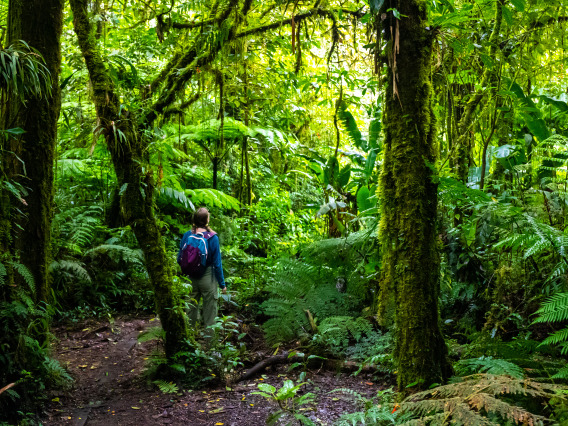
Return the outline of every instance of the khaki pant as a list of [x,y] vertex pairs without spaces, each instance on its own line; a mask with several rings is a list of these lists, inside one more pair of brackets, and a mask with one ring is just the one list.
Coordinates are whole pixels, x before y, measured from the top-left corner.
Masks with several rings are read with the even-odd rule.
[[190,324],[193,326],[197,325],[199,310],[199,302],[201,298],[203,299],[202,316],[201,314],[205,328],[215,324],[215,319],[217,316],[217,303],[219,295],[218,288],[218,283],[213,271],[213,267],[209,266],[201,278],[192,280],[193,289],[190,297],[196,301],[196,304],[191,306],[189,313]]

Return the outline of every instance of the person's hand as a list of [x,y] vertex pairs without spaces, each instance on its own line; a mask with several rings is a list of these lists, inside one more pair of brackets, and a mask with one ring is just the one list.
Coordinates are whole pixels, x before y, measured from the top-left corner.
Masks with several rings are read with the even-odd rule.
[[222,293],[225,294],[227,293],[227,288],[225,287],[223,288],[222,289]]

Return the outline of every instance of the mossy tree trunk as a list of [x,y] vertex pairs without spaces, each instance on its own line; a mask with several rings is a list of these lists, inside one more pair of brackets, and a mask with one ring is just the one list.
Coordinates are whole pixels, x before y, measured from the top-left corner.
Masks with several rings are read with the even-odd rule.
[[[425,0],[392,0],[384,5],[383,34],[394,35],[390,42],[387,93],[384,117],[385,139],[385,155],[380,179],[381,203],[380,237],[382,244],[382,272],[379,301],[379,318],[384,325],[394,320],[395,332],[395,359],[397,364],[399,389],[404,392],[407,385],[419,381],[419,389],[445,380],[450,372],[446,346],[439,325],[438,299],[439,291],[439,260],[437,234],[437,186],[435,166],[436,154],[435,139],[435,122],[432,105],[431,62],[434,35],[427,28]],[[388,8],[396,8],[403,16],[397,20]]]
[[122,215],[131,226],[144,254],[146,266],[154,289],[156,308],[165,332],[165,352],[169,359],[184,347],[188,332],[183,311],[173,289],[173,274],[160,231],[154,213],[154,186],[151,171],[145,174],[143,170],[144,158],[144,142],[139,131],[137,122],[133,114],[121,108],[119,98],[96,43],[96,29],[89,20],[88,0],[70,0],[75,31],[89,74],[92,86],[94,103],[102,132],[106,139],[121,191],[120,207]]
[[[17,138],[9,141],[9,153],[4,160],[4,172],[6,177],[13,178],[29,192],[17,207],[24,213],[10,218],[11,209],[4,205],[2,209],[3,224],[2,229],[5,238],[12,233],[10,250],[19,253],[20,262],[26,266],[33,275],[35,283],[35,303],[48,300],[48,276],[47,272],[49,264],[54,180],[53,170],[58,121],[61,101],[59,85],[59,78],[61,63],[61,46],[60,41],[63,23],[64,0],[10,0],[8,14],[7,45],[22,40],[41,54],[49,71],[52,83],[50,94],[39,94],[28,98],[24,105],[17,96],[12,96],[3,115],[3,122],[6,128],[22,128],[25,132]],[[10,204],[6,196],[2,203]],[[16,226],[11,226],[15,218]]]

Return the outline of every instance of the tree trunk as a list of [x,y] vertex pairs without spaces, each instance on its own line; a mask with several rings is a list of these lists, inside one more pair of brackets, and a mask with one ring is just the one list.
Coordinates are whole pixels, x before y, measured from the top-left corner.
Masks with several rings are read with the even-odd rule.
[[213,168],[212,177],[212,186],[215,191],[218,187],[218,171],[220,160],[219,156],[214,156],[212,159]]
[[131,225],[145,257],[145,263],[153,286],[157,311],[165,334],[165,347],[166,357],[170,359],[184,347],[188,334],[185,318],[179,301],[172,288],[173,277],[163,240],[153,211],[154,197],[154,187],[151,171],[145,175],[143,171],[144,157],[144,145],[133,114],[120,108],[120,101],[112,80],[107,71],[103,58],[97,48],[94,26],[90,23],[87,7],[89,0],[71,0],[75,31],[89,74],[93,91],[93,98],[102,133],[106,139],[122,194],[119,206],[125,219]]
[[18,216],[18,226],[12,228],[12,233],[18,233],[13,237],[15,251],[19,252],[21,261],[32,273],[35,283],[35,298],[36,303],[46,300],[48,295],[48,281],[47,272],[49,264],[53,194],[53,170],[58,120],[61,102],[59,84],[59,76],[61,64],[60,39],[62,31],[64,0],[12,0],[9,4],[7,41],[8,45],[22,39],[42,55],[52,80],[51,94],[47,96],[30,96],[24,105],[14,96],[9,102],[3,118],[6,126],[23,128],[25,133],[10,142],[11,150],[19,159],[8,162],[13,170],[4,170],[8,176],[18,176],[17,181],[28,190],[28,194],[20,206],[23,214]]
[[[439,260],[436,228],[437,206],[437,185],[434,164],[436,159],[435,142],[435,119],[432,107],[431,63],[433,36],[427,27],[426,0],[391,0],[382,9],[389,15],[383,22],[385,34],[393,34],[392,49],[389,58],[387,96],[384,116],[385,138],[385,156],[380,179],[381,203],[380,237],[382,244],[382,263],[383,267],[379,300],[379,318],[383,324],[395,320],[395,359],[398,370],[398,387],[403,392],[410,383],[418,381],[418,388],[427,388],[430,384],[443,381],[449,376],[450,368],[447,358],[447,350],[439,325],[438,299],[439,291]],[[390,8],[396,8],[403,16],[397,20],[391,12],[386,12]]]

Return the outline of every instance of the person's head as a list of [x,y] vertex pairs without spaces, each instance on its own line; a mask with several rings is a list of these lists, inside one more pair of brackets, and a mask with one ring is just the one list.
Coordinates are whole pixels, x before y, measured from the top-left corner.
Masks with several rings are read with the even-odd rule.
[[210,229],[208,225],[209,223],[210,214],[206,207],[201,207],[195,211],[193,218],[193,229],[202,228],[206,229],[210,232]]

